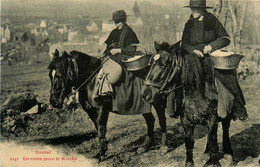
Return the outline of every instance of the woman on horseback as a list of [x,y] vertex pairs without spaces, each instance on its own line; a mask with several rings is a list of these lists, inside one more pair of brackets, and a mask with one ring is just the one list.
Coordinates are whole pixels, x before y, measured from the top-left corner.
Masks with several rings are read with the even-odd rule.
[[[236,74],[236,70],[226,70],[214,69],[210,58],[209,53],[220,49],[229,45],[230,41],[229,35],[223,26],[217,18],[205,9],[213,7],[206,7],[206,0],[190,0],[190,5],[184,7],[189,7],[192,13],[190,16],[190,18],[185,25],[182,38],[182,48],[186,57],[189,56],[189,59],[186,59],[192,64],[189,68],[194,72],[185,75],[189,75],[187,78],[194,81],[194,85],[187,85],[188,89],[199,90],[204,95],[211,99],[218,99],[215,96],[215,78],[216,80],[219,94],[225,95],[221,97],[226,97],[224,101],[220,101],[227,104],[221,104],[224,105],[233,104],[231,111],[225,111],[234,117],[232,119],[239,119],[243,121],[247,120],[248,117],[245,106],[245,101],[240,87],[237,80]],[[233,96],[233,100],[229,100],[228,95]],[[224,117],[227,114],[222,114]],[[221,113],[217,112],[221,116]]]
[[135,72],[128,72],[121,60],[126,59],[133,57],[136,50],[136,47],[132,44],[138,44],[139,41],[134,31],[127,25],[126,20],[127,19],[125,11],[120,10],[113,13],[113,19],[110,21],[114,21],[116,27],[110,34],[105,42],[107,45],[107,49],[104,54],[117,63],[121,65],[122,69],[122,73],[120,79],[113,84],[114,93],[113,104],[113,111],[128,115],[139,114],[144,113],[151,112],[151,105],[143,101],[140,94],[143,81],[142,76],[138,75],[141,71]]
[[[113,13],[113,19],[110,21],[114,21],[116,27],[110,34],[105,42],[107,44],[107,48],[104,53],[105,57],[109,56],[108,57],[117,63],[122,67],[122,72],[121,76],[118,81],[112,83],[113,93],[112,108],[113,112],[124,115],[133,115],[142,114],[146,122],[147,126],[147,135],[143,144],[142,147],[139,147],[138,152],[144,152],[149,150],[152,145],[153,137],[153,132],[155,119],[151,111],[151,104],[143,100],[142,93],[141,95],[143,84],[144,86],[145,75],[146,75],[144,70],[132,71],[128,71],[124,63],[120,60],[126,60],[135,56],[136,48],[135,44],[139,44],[139,41],[137,37],[135,32],[126,24],[127,16],[124,10],[120,10]],[[166,129],[165,105],[154,105],[156,111],[159,119],[159,123],[161,127],[162,135],[162,145],[166,147]],[[115,71],[114,67],[110,66],[111,69]]]

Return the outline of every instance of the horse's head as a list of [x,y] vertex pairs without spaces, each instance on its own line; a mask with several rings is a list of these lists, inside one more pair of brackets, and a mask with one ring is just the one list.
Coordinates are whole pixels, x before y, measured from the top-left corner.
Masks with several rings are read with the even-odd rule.
[[143,86],[142,93],[144,99],[149,102],[152,103],[157,96],[162,93],[166,90],[170,83],[172,83],[174,78],[178,71],[180,71],[180,63],[179,59],[181,59],[176,55],[178,54],[179,42],[172,46],[166,43],[162,43],[161,45],[155,42],[155,46],[157,53],[152,56],[150,62],[151,67],[145,80],[145,85]]
[[70,55],[67,54],[69,53],[64,52],[61,57],[57,56],[60,54],[54,54],[54,58],[53,59],[50,63],[48,67],[49,71],[49,77],[51,82],[50,99],[50,104],[54,107],[58,108],[62,108],[64,99],[66,98],[71,91],[72,85],[71,85],[73,77],[72,79],[71,75],[72,77],[71,62]]

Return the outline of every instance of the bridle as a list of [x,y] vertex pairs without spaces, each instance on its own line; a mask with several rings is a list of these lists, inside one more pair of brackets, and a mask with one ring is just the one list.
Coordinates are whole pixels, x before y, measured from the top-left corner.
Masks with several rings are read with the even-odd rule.
[[[150,86],[157,87],[158,89],[156,93],[163,94],[168,94],[173,91],[182,87],[183,87],[183,84],[177,87],[170,89],[166,89],[168,85],[172,80],[175,75],[181,68],[183,61],[181,57],[174,55],[174,62],[173,60],[168,70],[167,76],[166,76],[165,80],[161,83],[158,82],[157,84],[156,82],[149,80],[149,79],[152,74],[152,70],[150,70],[145,80],[144,84]],[[155,64],[156,63],[152,63],[152,65],[150,64],[151,66],[150,69],[153,69]],[[152,56],[150,60],[150,63],[151,63],[154,56]]]
[[[60,97],[63,93],[60,92],[64,92],[65,92],[68,85],[69,80],[75,82],[75,86],[77,84],[78,80],[78,74],[79,70],[78,69],[78,65],[76,59],[72,57],[69,57],[67,58],[68,66],[66,73],[66,77],[62,78],[65,79],[64,84],[61,90],[55,91],[54,93],[53,89],[54,91],[54,84],[52,81],[52,88],[50,92],[52,94],[58,94],[60,93]],[[73,74],[74,72],[75,76],[73,78]],[[72,66],[73,63],[73,68]]]

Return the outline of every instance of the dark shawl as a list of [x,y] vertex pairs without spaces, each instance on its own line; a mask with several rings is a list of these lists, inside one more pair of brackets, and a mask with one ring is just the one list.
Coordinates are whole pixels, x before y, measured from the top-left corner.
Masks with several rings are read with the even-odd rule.
[[[120,114],[126,115],[141,114],[151,112],[151,105],[147,102],[144,101],[141,95],[141,90],[143,85],[144,79],[138,75],[140,75],[141,71],[134,72],[130,72],[126,70],[121,62],[121,59],[126,59],[133,56],[136,49],[136,47],[129,46],[132,44],[138,44],[139,41],[134,31],[126,24],[124,24],[123,28],[119,30],[120,29],[114,29],[110,34],[108,38],[105,42],[108,47],[114,43],[116,48],[122,48],[122,54],[113,55],[109,56],[123,66],[123,76],[118,84],[114,85],[115,95],[113,102],[113,111]],[[121,36],[125,32],[123,40]]]
[[213,69],[212,63],[210,57],[206,54],[204,58],[200,58],[192,52],[196,49],[203,52],[203,48],[207,45],[211,45],[214,51],[222,48],[226,46],[230,43],[229,35],[223,26],[217,18],[212,14],[205,11],[203,20],[194,19],[192,15],[186,24],[183,32],[182,41],[182,48],[184,52],[185,56],[186,67],[183,73],[183,78],[186,78],[186,83],[188,83],[186,87],[188,93],[190,89],[190,91],[200,90],[204,95],[205,82],[212,86],[210,89],[214,89],[214,83],[213,72],[215,75],[235,97],[234,106],[234,115],[239,116],[243,116],[247,115],[244,107],[245,103],[244,97],[241,89],[238,83],[236,74],[236,70],[219,70]]

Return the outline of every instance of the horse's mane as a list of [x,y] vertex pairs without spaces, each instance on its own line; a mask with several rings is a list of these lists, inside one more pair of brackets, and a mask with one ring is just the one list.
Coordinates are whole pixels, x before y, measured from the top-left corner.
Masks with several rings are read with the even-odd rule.
[[[161,50],[165,51],[171,54],[171,55],[175,54],[176,55],[183,60],[181,71],[181,81],[185,86],[184,85],[185,92],[189,94],[193,93],[197,91],[202,95],[204,94],[204,90],[205,80],[202,68],[203,64],[201,60],[198,56],[191,54],[184,54],[181,49],[181,40],[173,45],[171,45],[166,42],[164,42],[160,44],[156,42],[154,42],[155,48],[157,52]],[[174,79],[179,78],[178,76]]]
[[204,94],[204,91],[205,81],[202,68],[202,64],[201,60],[197,55],[191,54],[185,54],[187,55],[182,55],[183,57],[182,73],[181,78],[182,82],[185,83],[185,91],[187,94],[191,94],[197,91],[202,95]]
[[96,57],[91,56],[85,53],[78,51],[74,50],[70,52],[71,56],[76,59],[80,62],[87,62],[91,64],[97,64],[101,63],[100,59]]
[[76,51],[75,50],[70,52],[70,55],[77,60],[79,70],[87,73],[89,72],[93,72],[94,71],[101,65],[101,61],[100,59],[89,55],[82,52]]

